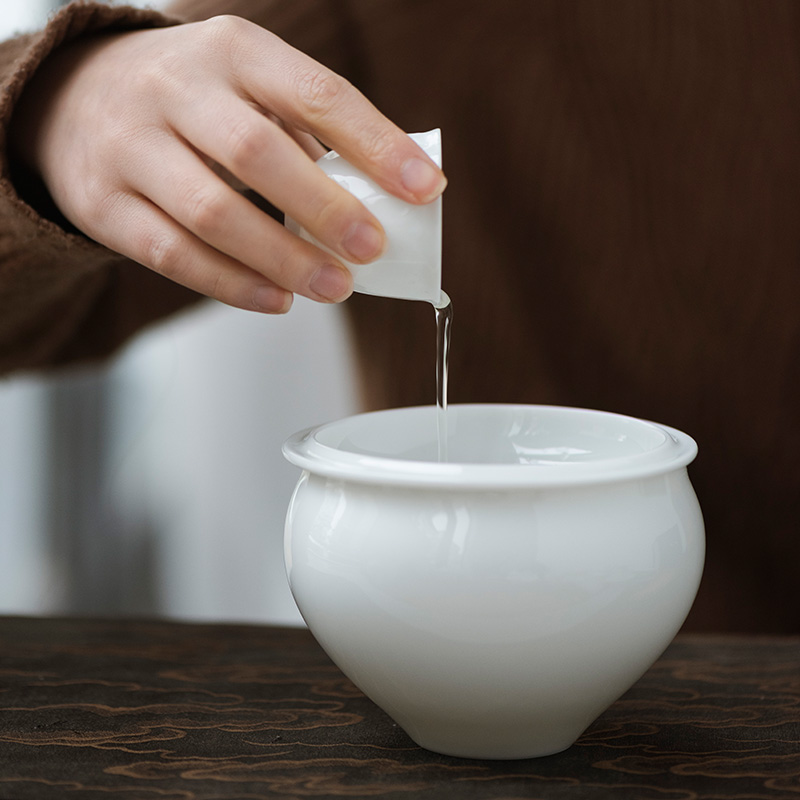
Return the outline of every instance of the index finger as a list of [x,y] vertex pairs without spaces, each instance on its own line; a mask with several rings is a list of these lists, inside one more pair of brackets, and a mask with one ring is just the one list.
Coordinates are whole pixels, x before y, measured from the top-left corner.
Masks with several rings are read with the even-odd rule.
[[253,100],[299,130],[310,133],[371,177],[386,190],[406,201],[414,203],[427,203],[438,197],[445,189],[447,182],[443,172],[409,136],[386,117],[348,81],[268,32],[263,32],[271,38],[271,47],[252,49],[253,57],[242,61],[238,77],[241,82],[241,88],[251,94]]

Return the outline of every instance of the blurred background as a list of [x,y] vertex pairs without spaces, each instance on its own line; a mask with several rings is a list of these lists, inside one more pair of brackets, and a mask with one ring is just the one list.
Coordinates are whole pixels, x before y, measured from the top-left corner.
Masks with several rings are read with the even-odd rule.
[[[355,370],[342,309],[297,299],[291,313],[283,318],[269,318],[210,303],[142,334],[109,364],[52,375],[23,375],[0,379],[0,614],[54,614],[160,616],[302,624],[286,583],[282,555],[283,515],[299,472],[281,459],[280,443],[294,431],[358,411]],[[0,35],[5,39],[21,31],[37,29],[60,3],[50,0],[4,0],[0,9]]]

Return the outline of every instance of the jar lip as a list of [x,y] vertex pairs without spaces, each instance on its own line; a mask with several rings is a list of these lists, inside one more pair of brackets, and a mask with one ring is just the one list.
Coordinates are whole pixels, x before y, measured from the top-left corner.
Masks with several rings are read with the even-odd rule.
[[289,462],[313,474],[335,479],[393,486],[503,489],[587,485],[636,479],[661,474],[685,467],[697,456],[697,445],[689,435],[668,426],[611,412],[560,406],[500,404],[451,405],[447,412],[447,448],[452,460],[440,461],[436,458],[437,414],[436,406],[418,406],[363,413],[296,432],[284,443],[283,453]]

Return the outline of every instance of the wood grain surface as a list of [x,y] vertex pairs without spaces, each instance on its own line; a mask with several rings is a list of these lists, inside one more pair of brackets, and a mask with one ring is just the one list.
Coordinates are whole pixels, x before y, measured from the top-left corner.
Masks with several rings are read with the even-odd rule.
[[420,749],[340,673],[306,631],[241,625],[199,625],[157,622],[22,618],[0,618],[0,800],[125,798],[131,800],[242,800],[341,797],[382,798],[498,798],[690,800],[694,798],[752,800],[800,797],[800,638],[679,637],[640,682],[595,722],[572,748],[554,757],[498,763],[447,758]]

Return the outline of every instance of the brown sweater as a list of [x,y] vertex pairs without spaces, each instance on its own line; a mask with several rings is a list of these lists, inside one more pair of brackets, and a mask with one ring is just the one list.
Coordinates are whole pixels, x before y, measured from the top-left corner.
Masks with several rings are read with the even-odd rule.
[[[688,628],[800,632],[800,376],[800,6],[790,0],[602,0],[283,0],[279,2],[188,0],[183,4],[199,16],[223,10],[249,15],[352,79],[380,108],[408,131],[442,126],[449,188],[445,198],[444,284],[455,304],[450,400],[555,403],[603,408],[657,420],[682,428],[699,440],[700,457],[690,470],[708,522],[708,567]],[[0,370],[39,367],[107,352],[143,325],[190,302],[191,294],[53,224],[19,199],[20,193],[42,213],[47,206],[32,181],[3,162],[0,190]],[[433,316],[429,307],[356,296],[348,301],[371,405],[429,403],[433,395]],[[0,120],[6,126],[16,98],[40,59],[63,38],[108,25],[164,24],[157,15],[90,5],[63,13],[45,34],[7,44],[0,57],[4,84]]]

